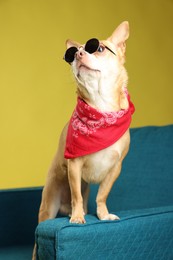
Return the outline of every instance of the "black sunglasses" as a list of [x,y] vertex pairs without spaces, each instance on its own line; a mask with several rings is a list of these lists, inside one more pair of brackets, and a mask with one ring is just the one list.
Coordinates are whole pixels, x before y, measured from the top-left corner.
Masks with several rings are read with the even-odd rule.
[[[84,48],[85,51],[91,54],[97,51],[99,52],[103,52],[105,48],[115,55],[116,55],[111,49],[101,43],[101,45],[98,39],[94,38],[93,38],[89,40],[88,40],[85,45]],[[73,62],[75,58],[75,54],[78,50],[78,48],[76,47],[71,47],[67,49],[64,56],[65,61],[69,63]]]

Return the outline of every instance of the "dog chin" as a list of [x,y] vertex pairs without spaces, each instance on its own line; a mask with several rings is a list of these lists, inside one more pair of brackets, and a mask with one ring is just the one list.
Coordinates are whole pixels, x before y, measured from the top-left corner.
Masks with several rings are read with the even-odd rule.
[[90,72],[96,72],[97,71],[98,72],[100,70],[96,69],[95,69],[86,65],[82,64],[81,64],[78,69],[78,73],[80,73],[80,71],[86,71],[86,74],[88,70],[88,72],[92,71]]
[[95,71],[97,69],[94,69],[84,64],[82,64],[79,66],[79,70],[83,69],[90,70],[94,70]]
[[81,69],[80,68],[77,72],[77,79],[81,82],[89,82],[87,81],[91,82],[91,80],[98,80],[99,77],[100,79],[100,71],[98,70],[92,69],[85,66],[82,66]]
[[96,69],[88,66],[84,64],[81,64],[77,70],[77,75],[82,76],[82,75],[85,76],[85,74],[88,75],[93,75],[94,77],[95,73],[99,73],[101,71],[98,69]]

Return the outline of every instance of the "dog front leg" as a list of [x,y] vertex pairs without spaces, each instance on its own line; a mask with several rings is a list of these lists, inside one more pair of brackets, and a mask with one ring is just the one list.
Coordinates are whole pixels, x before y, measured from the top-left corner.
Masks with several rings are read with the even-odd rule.
[[106,204],[107,198],[112,187],[115,181],[118,177],[120,173],[121,169],[121,162],[118,162],[116,166],[112,169],[101,183],[99,187],[99,188],[96,200],[97,204],[97,215],[100,220],[114,220],[119,219],[119,217],[113,214],[110,214],[108,211]]
[[81,192],[81,175],[82,163],[80,159],[76,158],[74,159],[69,159],[68,162],[68,174],[69,182],[71,193],[72,214],[71,217],[70,222],[73,223],[78,223],[80,224],[85,223],[84,214],[83,204],[83,200]]

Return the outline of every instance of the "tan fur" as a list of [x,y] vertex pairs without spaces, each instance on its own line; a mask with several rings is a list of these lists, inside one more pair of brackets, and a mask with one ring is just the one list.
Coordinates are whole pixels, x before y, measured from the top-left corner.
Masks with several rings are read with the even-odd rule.
[[[100,220],[114,220],[119,218],[115,215],[111,214],[110,215],[106,205],[106,201],[113,184],[120,174],[122,162],[128,151],[130,141],[129,130],[115,143],[109,147],[96,153],[73,159],[64,160],[64,153],[68,123],[63,130],[60,138],[58,150],[50,168],[42,196],[42,200],[39,213],[39,222],[56,217],[57,213],[59,212],[71,215],[70,222],[75,223],[85,223],[84,215],[87,213],[87,203],[89,191],[89,187],[88,183],[99,183],[100,185],[96,199],[97,205],[97,215]],[[75,59],[71,65],[73,73],[77,83],[77,94],[85,100],[90,105],[102,111],[116,111],[128,108],[128,102],[123,90],[127,85],[128,78],[127,73],[124,67],[125,57],[125,42],[129,35],[129,27],[128,22],[123,22],[106,41],[101,41],[115,52],[116,56],[106,49],[103,53],[97,53],[90,54],[85,52],[81,44],[68,40],[66,44],[68,48],[75,45],[79,48]]]

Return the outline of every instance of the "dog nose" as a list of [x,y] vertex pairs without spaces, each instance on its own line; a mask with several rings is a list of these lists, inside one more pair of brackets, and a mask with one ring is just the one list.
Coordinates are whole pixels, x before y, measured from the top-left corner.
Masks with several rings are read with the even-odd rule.
[[83,50],[78,50],[80,51],[76,52],[76,58],[78,59],[82,59],[83,55],[84,57],[85,51]]

